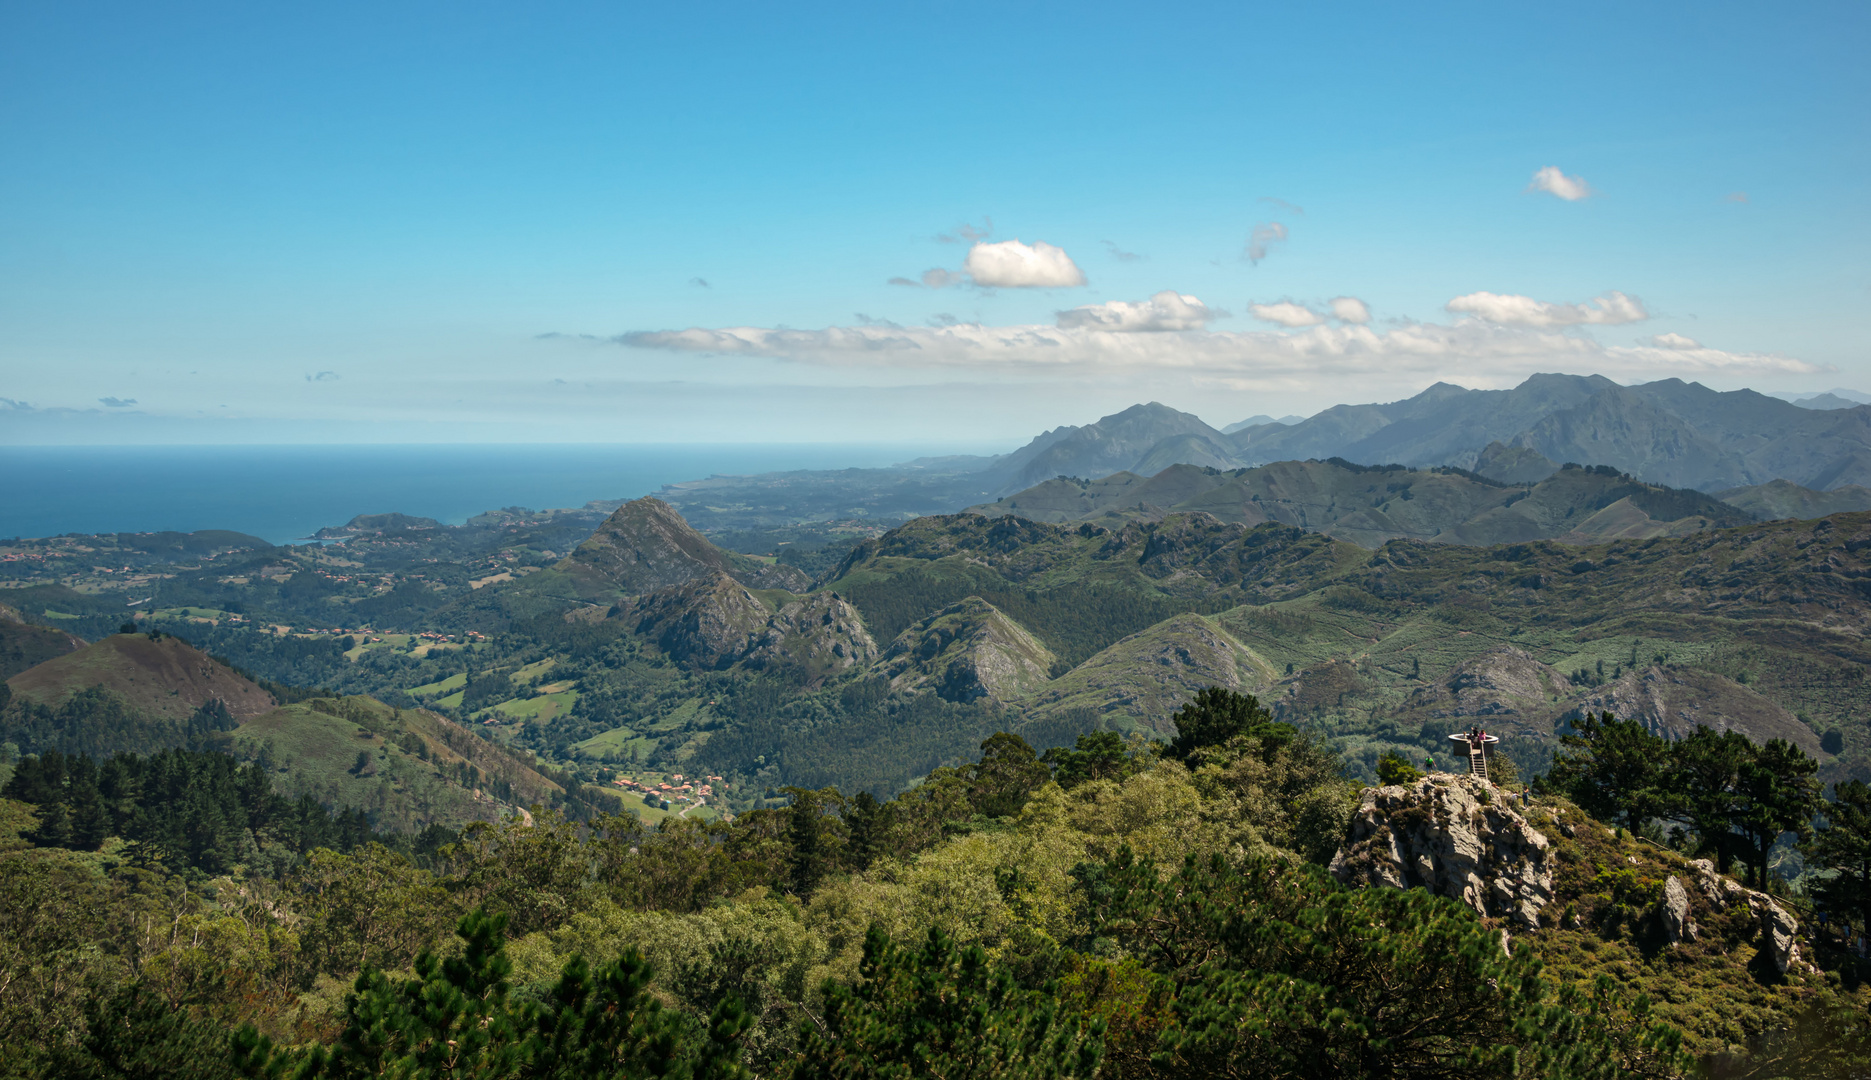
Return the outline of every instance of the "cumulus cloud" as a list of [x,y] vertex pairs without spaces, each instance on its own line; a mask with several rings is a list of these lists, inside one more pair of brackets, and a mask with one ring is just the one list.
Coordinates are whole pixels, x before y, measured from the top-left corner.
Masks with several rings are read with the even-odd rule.
[[1268,255],[1269,244],[1285,242],[1288,237],[1288,229],[1283,223],[1277,222],[1257,224],[1251,231],[1244,254],[1249,262],[1256,265]]
[[1655,335],[1646,340],[1645,344],[1659,348],[1682,350],[1694,350],[1703,348],[1700,342],[1688,337],[1671,332]]
[[1226,314],[1209,308],[1193,296],[1166,290],[1153,295],[1149,300],[1137,302],[1114,301],[1057,312],[1057,327],[1067,329],[1085,329],[1127,333],[1201,330],[1211,321]]
[[1581,177],[1565,175],[1557,166],[1546,166],[1535,172],[1526,190],[1530,192],[1546,192],[1566,201],[1578,201],[1589,197],[1595,193],[1588,183]]
[[1326,322],[1325,316],[1306,307],[1290,301],[1282,301],[1270,304],[1249,304],[1249,312],[1255,319],[1293,328],[1315,326]]
[[1333,317],[1345,323],[1358,324],[1367,324],[1371,317],[1368,306],[1360,299],[1347,296],[1342,296],[1330,300],[1330,306]]
[[98,399],[99,403],[104,405],[109,408],[125,408],[137,405],[137,399],[132,398],[122,399],[115,397],[103,397]]
[[1178,333],[1137,333],[1096,324],[987,326],[975,322],[925,327],[850,326],[810,330],[739,327],[629,333],[613,339],[629,347],[705,355],[755,357],[839,367],[994,370],[1067,376],[1174,371],[1238,389],[1311,384],[1322,378],[1409,381],[1425,377],[1497,384],[1545,370],[1593,371],[1624,378],[1813,374],[1828,369],[1779,354],[1733,353],[1711,348],[1615,347],[1557,329],[1502,325],[1472,318],[1449,324],[1411,323],[1380,332],[1365,324],[1309,325],[1292,332],[1188,330]]
[[1617,291],[1612,291],[1582,304],[1559,304],[1541,301],[1525,296],[1478,292],[1454,298],[1444,308],[1452,314],[1469,315],[1499,325],[1546,328],[1580,325],[1615,325],[1643,321],[1650,317],[1640,300]]
[[943,288],[963,280],[962,275],[942,268],[932,268],[924,272],[921,276],[921,282],[924,286],[932,288]]
[[339,380],[340,376],[336,372],[327,370],[318,372],[314,374],[306,374],[304,379],[308,382],[326,382]]
[[976,243],[970,250],[962,268],[976,286],[992,288],[1054,288],[1083,286],[1087,278],[1063,249],[1041,241],[1029,246],[1017,239],[992,243]]

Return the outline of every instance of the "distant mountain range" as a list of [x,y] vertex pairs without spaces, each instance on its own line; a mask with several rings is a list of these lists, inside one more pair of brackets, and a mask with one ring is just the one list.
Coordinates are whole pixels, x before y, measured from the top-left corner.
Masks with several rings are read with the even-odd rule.
[[1601,376],[1541,374],[1510,390],[1473,390],[1441,382],[1402,402],[1335,406],[1296,423],[1257,417],[1220,431],[1193,415],[1156,403],[1137,405],[1088,425],[1052,429],[982,470],[994,495],[1003,496],[1058,476],[1097,478],[1125,471],[1149,477],[1176,463],[1227,469],[1336,457],[1360,464],[1396,464],[1419,467],[1452,466],[1488,474],[1488,458],[1517,457],[1518,475],[1498,477],[1524,483],[1528,467],[1551,473],[1562,463],[1605,465],[1649,483],[1714,492],[1784,480],[1818,491],[1871,482],[1871,408],[1830,393],[1795,403],[1747,390],[1720,392],[1676,379],[1625,387]]

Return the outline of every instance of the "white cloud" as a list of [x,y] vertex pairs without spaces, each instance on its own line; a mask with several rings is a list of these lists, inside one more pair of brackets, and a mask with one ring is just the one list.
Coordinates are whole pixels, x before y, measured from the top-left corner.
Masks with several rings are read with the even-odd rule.
[[975,243],[962,266],[975,285],[990,288],[1054,288],[1083,286],[1087,278],[1063,249],[1039,241],[1030,246],[1015,239],[993,243]]
[[1282,222],[1256,224],[1250,235],[1244,255],[1250,263],[1257,264],[1268,255],[1268,245],[1285,241],[1288,237],[1288,229]]
[[1347,296],[1341,296],[1329,301],[1333,317],[1345,323],[1358,324],[1367,324],[1371,318],[1369,308],[1362,300]]
[[1321,379],[1358,379],[1364,384],[1439,378],[1500,386],[1544,370],[1590,371],[1623,378],[1813,374],[1828,369],[1778,354],[1732,353],[1710,348],[1613,347],[1555,329],[1507,326],[1465,318],[1452,324],[1407,324],[1381,332],[1364,325],[1312,325],[1295,332],[1190,330],[1179,333],[1133,333],[1100,326],[988,325],[969,323],[928,327],[859,326],[804,330],[740,327],[623,334],[615,340],[626,346],[695,354],[764,358],[844,368],[1001,371],[1074,377],[1177,372],[1238,390],[1316,384]]
[[1249,304],[1249,311],[1252,316],[1259,320],[1293,328],[1319,325],[1326,321],[1326,316],[1291,301],[1282,301],[1271,304]]
[[1582,304],[1556,304],[1518,295],[1478,292],[1454,298],[1444,306],[1452,314],[1474,316],[1485,321],[1506,326],[1545,328],[1578,325],[1615,325],[1642,321],[1651,317],[1640,301],[1615,290]]
[[1671,332],[1655,335],[1643,343],[1658,348],[1681,350],[1694,350],[1703,348],[1700,342],[1688,337]]
[[1112,301],[1096,305],[1087,305],[1057,313],[1057,326],[1066,329],[1085,329],[1118,332],[1146,332],[1202,330],[1211,320],[1226,314],[1209,308],[1194,296],[1164,290],[1141,302]]
[[97,399],[99,402],[109,408],[125,408],[134,406],[138,403],[136,398],[121,399],[116,397],[104,397]]
[[932,268],[924,272],[921,276],[921,284],[931,288],[943,288],[963,280],[961,275],[943,268]]
[[1546,192],[1566,201],[1580,201],[1596,193],[1582,177],[1565,175],[1557,166],[1546,166],[1535,172],[1526,190],[1530,192]]

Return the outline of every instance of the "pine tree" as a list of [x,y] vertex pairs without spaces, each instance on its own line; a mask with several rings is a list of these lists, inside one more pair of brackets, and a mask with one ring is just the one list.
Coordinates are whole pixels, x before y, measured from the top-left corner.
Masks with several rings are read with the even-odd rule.
[[955,1080],[1046,1080],[1093,1076],[1103,1053],[1103,1021],[1066,1012],[1058,1003],[1055,986],[1036,991],[1018,989],[1007,970],[993,967],[980,948],[959,949],[940,929],[931,929],[921,948],[898,948],[875,926],[867,934],[857,985],[827,981],[823,1022],[801,1023],[801,1048],[789,1075],[790,1080],[862,1080],[909,1077]]
[[1839,917],[1856,920],[1860,933],[1871,927],[1871,786],[1857,779],[1837,784],[1833,800],[1822,805],[1820,812],[1824,826],[1802,847],[1802,853],[1815,867],[1832,872],[1830,876],[1816,875],[1810,888],[1821,905]]

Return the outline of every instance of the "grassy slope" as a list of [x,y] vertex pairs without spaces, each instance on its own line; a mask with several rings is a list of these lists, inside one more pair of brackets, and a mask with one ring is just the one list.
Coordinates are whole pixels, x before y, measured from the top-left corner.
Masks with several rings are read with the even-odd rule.
[[[1539,799],[1527,816],[1556,846],[1555,900],[1547,909],[1549,927],[1514,937],[1514,948],[1534,950],[1553,977],[1588,982],[1604,973],[1630,993],[1648,993],[1659,1017],[1685,1031],[1688,1049],[1701,1055],[1744,1044],[1750,1034],[1768,1027],[1824,983],[1821,974],[1801,964],[1781,978],[1761,950],[1760,922],[1744,905],[1717,910],[1698,884],[1699,876],[1684,856],[1612,831],[1560,799]],[[1701,928],[1698,940],[1669,945],[1656,910],[1667,877],[1676,876],[1689,893],[1690,916]]]
[[178,639],[169,636],[156,640],[142,634],[115,634],[71,653],[44,662],[7,680],[15,695],[55,707],[82,689],[100,685],[122,696],[141,712],[172,719],[184,719],[212,698],[222,700],[236,717],[256,716],[274,706],[273,698],[259,686]]
[[[360,806],[378,813],[381,826],[411,831],[433,822],[454,826],[476,820],[498,820],[517,808],[547,801],[561,787],[532,769],[524,757],[483,739],[470,730],[424,710],[396,710],[366,697],[318,699],[277,709],[245,722],[233,732],[235,747],[245,756],[257,755],[264,746],[280,769],[275,786],[289,797],[309,793],[325,802]],[[469,781],[460,773],[463,765],[473,765],[481,779]],[[368,756],[364,770],[356,769],[359,752]]]

